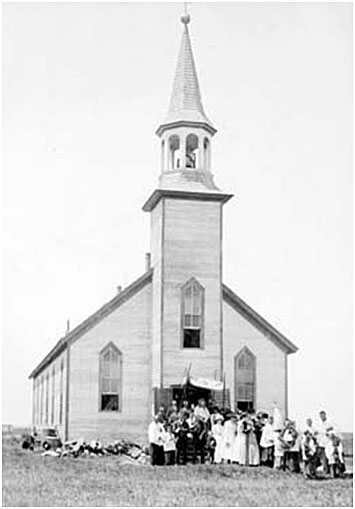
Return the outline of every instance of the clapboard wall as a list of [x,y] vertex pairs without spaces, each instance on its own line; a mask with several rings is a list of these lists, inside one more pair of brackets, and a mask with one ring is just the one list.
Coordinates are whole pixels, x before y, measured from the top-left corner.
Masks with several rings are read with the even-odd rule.
[[226,378],[226,384],[230,391],[231,402],[233,407],[235,399],[235,378],[234,361],[235,357],[245,345],[256,357],[256,397],[255,406],[257,410],[271,411],[275,402],[280,409],[283,415],[287,415],[287,357],[285,352],[268,337],[264,334],[227,302],[223,302],[224,367]]
[[64,439],[65,433],[65,428],[67,385],[67,350],[64,350],[61,354],[56,357],[52,362],[33,379],[33,415],[32,422],[35,427],[54,426],[58,429],[60,434]]
[[[78,339],[70,347],[70,377],[68,435],[71,440],[80,437],[86,440],[97,439],[108,441],[124,437],[135,439],[140,439],[146,438],[147,429],[151,416],[151,330],[152,300],[151,283],[148,284]],[[103,348],[111,342],[120,350],[122,357],[122,406],[120,411],[99,411],[99,355]]]
[[[163,387],[182,383],[187,367],[191,364],[191,372],[197,376],[213,378],[220,376],[221,360],[221,203],[207,198],[203,199],[163,198],[152,213],[152,248],[154,300],[153,331],[154,354],[160,358],[153,361],[160,373],[160,381]],[[205,298],[202,349],[182,348],[182,326],[181,322],[182,286],[193,277],[203,286]],[[155,386],[160,386],[156,371],[154,376]]]

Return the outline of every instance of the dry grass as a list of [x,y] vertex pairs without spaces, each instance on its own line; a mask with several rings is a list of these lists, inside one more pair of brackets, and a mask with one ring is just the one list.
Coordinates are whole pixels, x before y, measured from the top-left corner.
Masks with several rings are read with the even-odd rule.
[[79,459],[42,457],[38,454],[22,450],[18,444],[7,441],[3,446],[3,506],[170,506],[345,506],[352,506],[352,479],[305,481],[301,475],[278,472],[263,468],[247,468],[234,466],[192,465],[184,467],[161,467],[122,465],[118,457],[80,458]]

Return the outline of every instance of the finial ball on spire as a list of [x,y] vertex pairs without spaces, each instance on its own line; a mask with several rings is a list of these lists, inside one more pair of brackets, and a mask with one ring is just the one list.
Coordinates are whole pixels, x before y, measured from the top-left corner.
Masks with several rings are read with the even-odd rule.
[[184,14],[186,15],[181,16],[181,22],[186,25],[190,22],[190,15],[188,14]]

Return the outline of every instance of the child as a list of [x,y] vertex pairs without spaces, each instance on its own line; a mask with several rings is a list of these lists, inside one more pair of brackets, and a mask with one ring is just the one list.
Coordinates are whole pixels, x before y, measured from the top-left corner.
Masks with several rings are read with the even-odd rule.
[[330,469],[330,473],[333,478],[341,476],[345,471],[345,465],[343,455],[343,447],[341,442],[340,437],[336,436],[334,432],[329,433],[327,444],[325,448],[325,452],[328,462]]
[[284,470],[284,456],[285,444],[282,438],[282,430],[278,428],[274,430],[274,469],[280,470]]
[[208,458],[209,458],[211,464],[215,463],[216,440],[213,435],[212,431],[208,431],[207,435],[206,446],[206,450],[208,454]]
[[316,476],[317,460],[318,462],[317,451],[317,444],[315,438],[309,430],[306,430],[303,435],[301,442],[301,448],[302,456],[304,467],[303,474],[306,479],[314,479]]
[[176,444],[175,437],[172,431],[172,426],[169,424],[167,424],[165,430],[163,434],[163,443],[165,458],[165,465],[175,465],[176,459]]

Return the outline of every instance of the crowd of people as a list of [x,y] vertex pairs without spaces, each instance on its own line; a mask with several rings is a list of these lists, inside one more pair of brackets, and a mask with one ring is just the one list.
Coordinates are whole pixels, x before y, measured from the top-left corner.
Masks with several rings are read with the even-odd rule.
[[283,420],[280,412],[276,407],[270,415],[264,412],[220,410],[217,406],[207,406],[206,401],[201,398],[196,405],[183,401],[180,407],[174,399],[169,408],[161,407],[151,423],[148,430],[151,460],[152,465],[175,465],[186,464],[187,461],[218,464],[225,463],[253,466],[261,465],[266,467],[298,473],[302,472],[306,478],[315,478],[318,468],[325,474],[334,477],[342,475],[345,470],[342,442],[338,432],[328,419],[325,411],[320,412],[318,421],[315,426],[309,417],[302,430],[297,427],[295,422],[289,419]]

